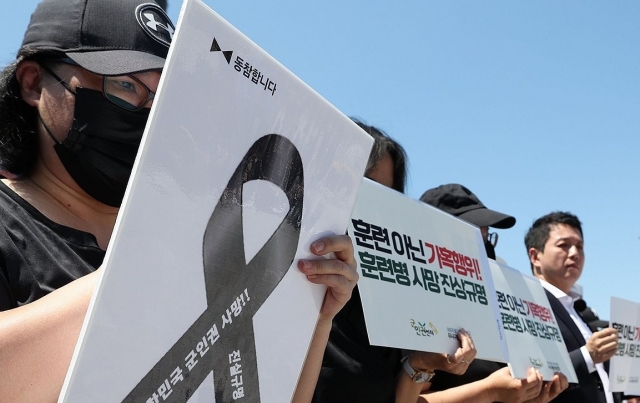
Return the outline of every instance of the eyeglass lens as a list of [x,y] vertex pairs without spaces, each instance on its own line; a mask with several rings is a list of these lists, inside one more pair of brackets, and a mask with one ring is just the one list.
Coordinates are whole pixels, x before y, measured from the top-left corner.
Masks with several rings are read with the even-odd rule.
[[128,110],[138,110],[144,107],[148,102],[154,98],[155,94],[144,84],[139,80],[132,76],[116,76],[118,77],[105,76],[103,80],[103,92],[108,99],[117,105]]

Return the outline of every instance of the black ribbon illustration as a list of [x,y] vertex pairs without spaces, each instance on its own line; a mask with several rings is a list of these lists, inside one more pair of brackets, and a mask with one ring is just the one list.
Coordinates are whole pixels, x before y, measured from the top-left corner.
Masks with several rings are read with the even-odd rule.
[[[269,134],[257,140],[248,151],[231,178],[208,222],[203,241],[203,259],[206,291],[208,307],[188,330],[142,379],[122,402],[145,403],[165,381],[171,388],[171,393],[158,398],[160,402],[182,403],[188,400],[213,370],[216,403],[229,402],[260,402],[260,397],[253,323],[253,317],[282,279],[293,262],[299,239],[302,217],[304,181],[302,160],[295,146],[286,138],[276,134]],[[283,190],[289,200],[289,210],[281,224],[251,261],[247,263],[245,258],[242,213],[243,184],[253,180],[267,180]],[[204,356],[197,354],[198,364],[189,371],[185,365],[186,357],[207,334],[215,323],[220,336]],[[221,318],[240,295],[244,295],[242,311],[223,327]],[[241,367],[242,397],[238,393],[238,377],[231,374],[230,354],[238,351]],[[184,379],[174,383],[170,381],[172,372],[179,367]]]

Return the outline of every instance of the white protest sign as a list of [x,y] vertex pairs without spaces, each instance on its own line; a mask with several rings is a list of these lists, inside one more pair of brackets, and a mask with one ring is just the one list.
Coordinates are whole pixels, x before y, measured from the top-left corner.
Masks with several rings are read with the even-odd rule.
[[198,0],[185,1],[127,194],[105,259],[104,272],[88,314],[60,399],[64,402],[225,402],[241,399],[246,402],[289,402],[295,389],[326,289],[311,284],[297,268],[298,259],[310,257],[309,245],[323,235],[344,234],[373,140],[310,88]]
[[640,395],[640,303],[630,301],[614,297],[611,297],[610,304],[610,325],[618,331],[618,350],[615,355],[611,358],[609,372],[610,388],[612,392],[624,392],[629,395]]
[[566,347],[564,343],[554,315],[543,287],[538,279],[527,276],[514,269],[489,260],[490,266],[509,354],[509,366],[514,378],[526,379],[528,369],[534,367],[540,372],[544,380],[552,380],[555,372],[559,371],[563,373],[571,383],[578,383],[577,377]]
[[459,346],[456,334],[461,327],[472,334],[479,358],[507,363],[508,357],[499,323],[494,291],[485,251],[479,229],[442,211],[365,179],[361,185],[349,228],[356,252],[360,277],[358,285],[363,307],[370,344],[424,351],[451,353]]

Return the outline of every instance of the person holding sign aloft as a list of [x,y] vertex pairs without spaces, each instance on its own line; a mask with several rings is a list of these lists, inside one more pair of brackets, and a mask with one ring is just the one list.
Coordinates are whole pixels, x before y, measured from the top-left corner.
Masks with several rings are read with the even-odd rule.
[[[173,25],[162,9],[151,0],[43,0],[34,13],[15,62],[4,69],[0,75],[0,172],[3,178],[0,184],[0,342],[0,400],[8,402],[48,402],[57,400],[91,298],[101,272],[99,268],[103,261],[156,91],[174,31]],[[300,260],[298,267],[311,282],[328,286],[317,327],[298,387],[297,401],[307,401],[315,386],[332,319],[348,300],[358,278],[350,239],[344,235],[316,240],[310,251],[319,257],[334,252],[336,259]]]
[[[485,390],[486,399],[493,395],[493,400],[481,400],[486,402],[499,401],[516,401],[547,402],[555,397],[562,391],[567,388],[567,380],[563,373],[556,374],[553,381],[544,383],[538,395],[533,394],[527,399],[523,398],[537,390],[535,378],[529,378],[523,382],[513,379],[505,364],[484,360],[476,360],[469,366],[469,370],[463,376],[456,376],[446,373],[438,373],[431,386],[431,390],[454,390],[458,387],[476,383],[475,387]],[[496,255],[494,248],[497,244],[497,235],[489,233],[489,227],[505,229],[513,227],[516,222],[515,217],[487,208],[474,193],[464,186],[459,184],[445,184],[425,191],[420,200],[480,228],[488,258],[495,259]],[[469,386],[464,386],[463,391],[474,388]]]
[[[313,402],[331,403],[344,402],[408,402],[485,402],[502,401],[512,403],[546,403],[566,387],[566,379],[559,375],[554,381],[543,386],[541,375],[536,371],[531,371],[525,380],[514,379],[507,368],[499,369],[480,381],[441,391],[428,393],[436,370],[447,372],[458,375],[464,374],[474,361],[476,350],[472,338],[466,331],[460,330],[458,337],[460,345],[452,355],[427,352],[413,352],[404,357],[400,349],[369,345],[360,296],[356,287],[353,298],[335,318]],[[359,126],[373,137],[375,141],[369,160],[365,176],[385,186],[403,192],[406,175],[406,155],[400,145],[377,128],[355,121]]]
[[[414,352],[404,358],[401,349],[376,346],[372,346],[368,340],[360,296],[356,287],[353,297],[341,312],[335,317],[313,402],[335,403],[340,402],[415,402],[422,391],[427,387],[435,369],[458,374],[464,373],[475,357],[476,352],[472,337],[462,328],[457,336],[461,346],[452,355],[426,352]],[[404,191],[406,179],[406,155],[402,146],[379,129],[354,119],[357,124],[374,138],[374,145],[370,155],[365,176],[385,186],[400,192]],[[448,398],[448,392],[443,398]]]
[[[314,398],[314,402],[408,402],[485,402],[502,401],[512,403],[546,403],[567,386],[565,376],[557,375],[554,381],[544,385],[539,371],[531,370],[525,380],[513,379],[508,367],[490,372],[479,381],[440,391],[429,393],[432,379],[437,378],[436,370],[461,375],[473,364],[476,353],[474,342],[468,332],[460,330],[457,336],[460,343],[456,351],[451,354],[444,354],[415,351],[404,357],[401,349],[373,346],[368,341],[360,296],[356,288],[354,297],[336,317],[330,337],[317,389]],[[385,186],[401,192],[404,190],[406,157],[402,147],[379,130],[358,121],[358,125],[375,139],[365,176]]]

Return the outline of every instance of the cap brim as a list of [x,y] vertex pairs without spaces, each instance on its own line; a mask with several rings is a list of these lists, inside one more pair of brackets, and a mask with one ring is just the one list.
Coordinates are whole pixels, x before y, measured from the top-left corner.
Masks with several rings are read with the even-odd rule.
[[512,228],[515,225],[516,221],[515,217],[511,216],[492,210],[485,208],[480,208],[461,213],[458,217],[479,227],[492,227],[502,229]]
[[161,70],[165,63],[165,59],[161,57],[148,53],[129,50],[108,50],[106,51],[84,52],[67,52],[66,55],[85,69],[96,74],[109,76],[124,75],[153,70]]

